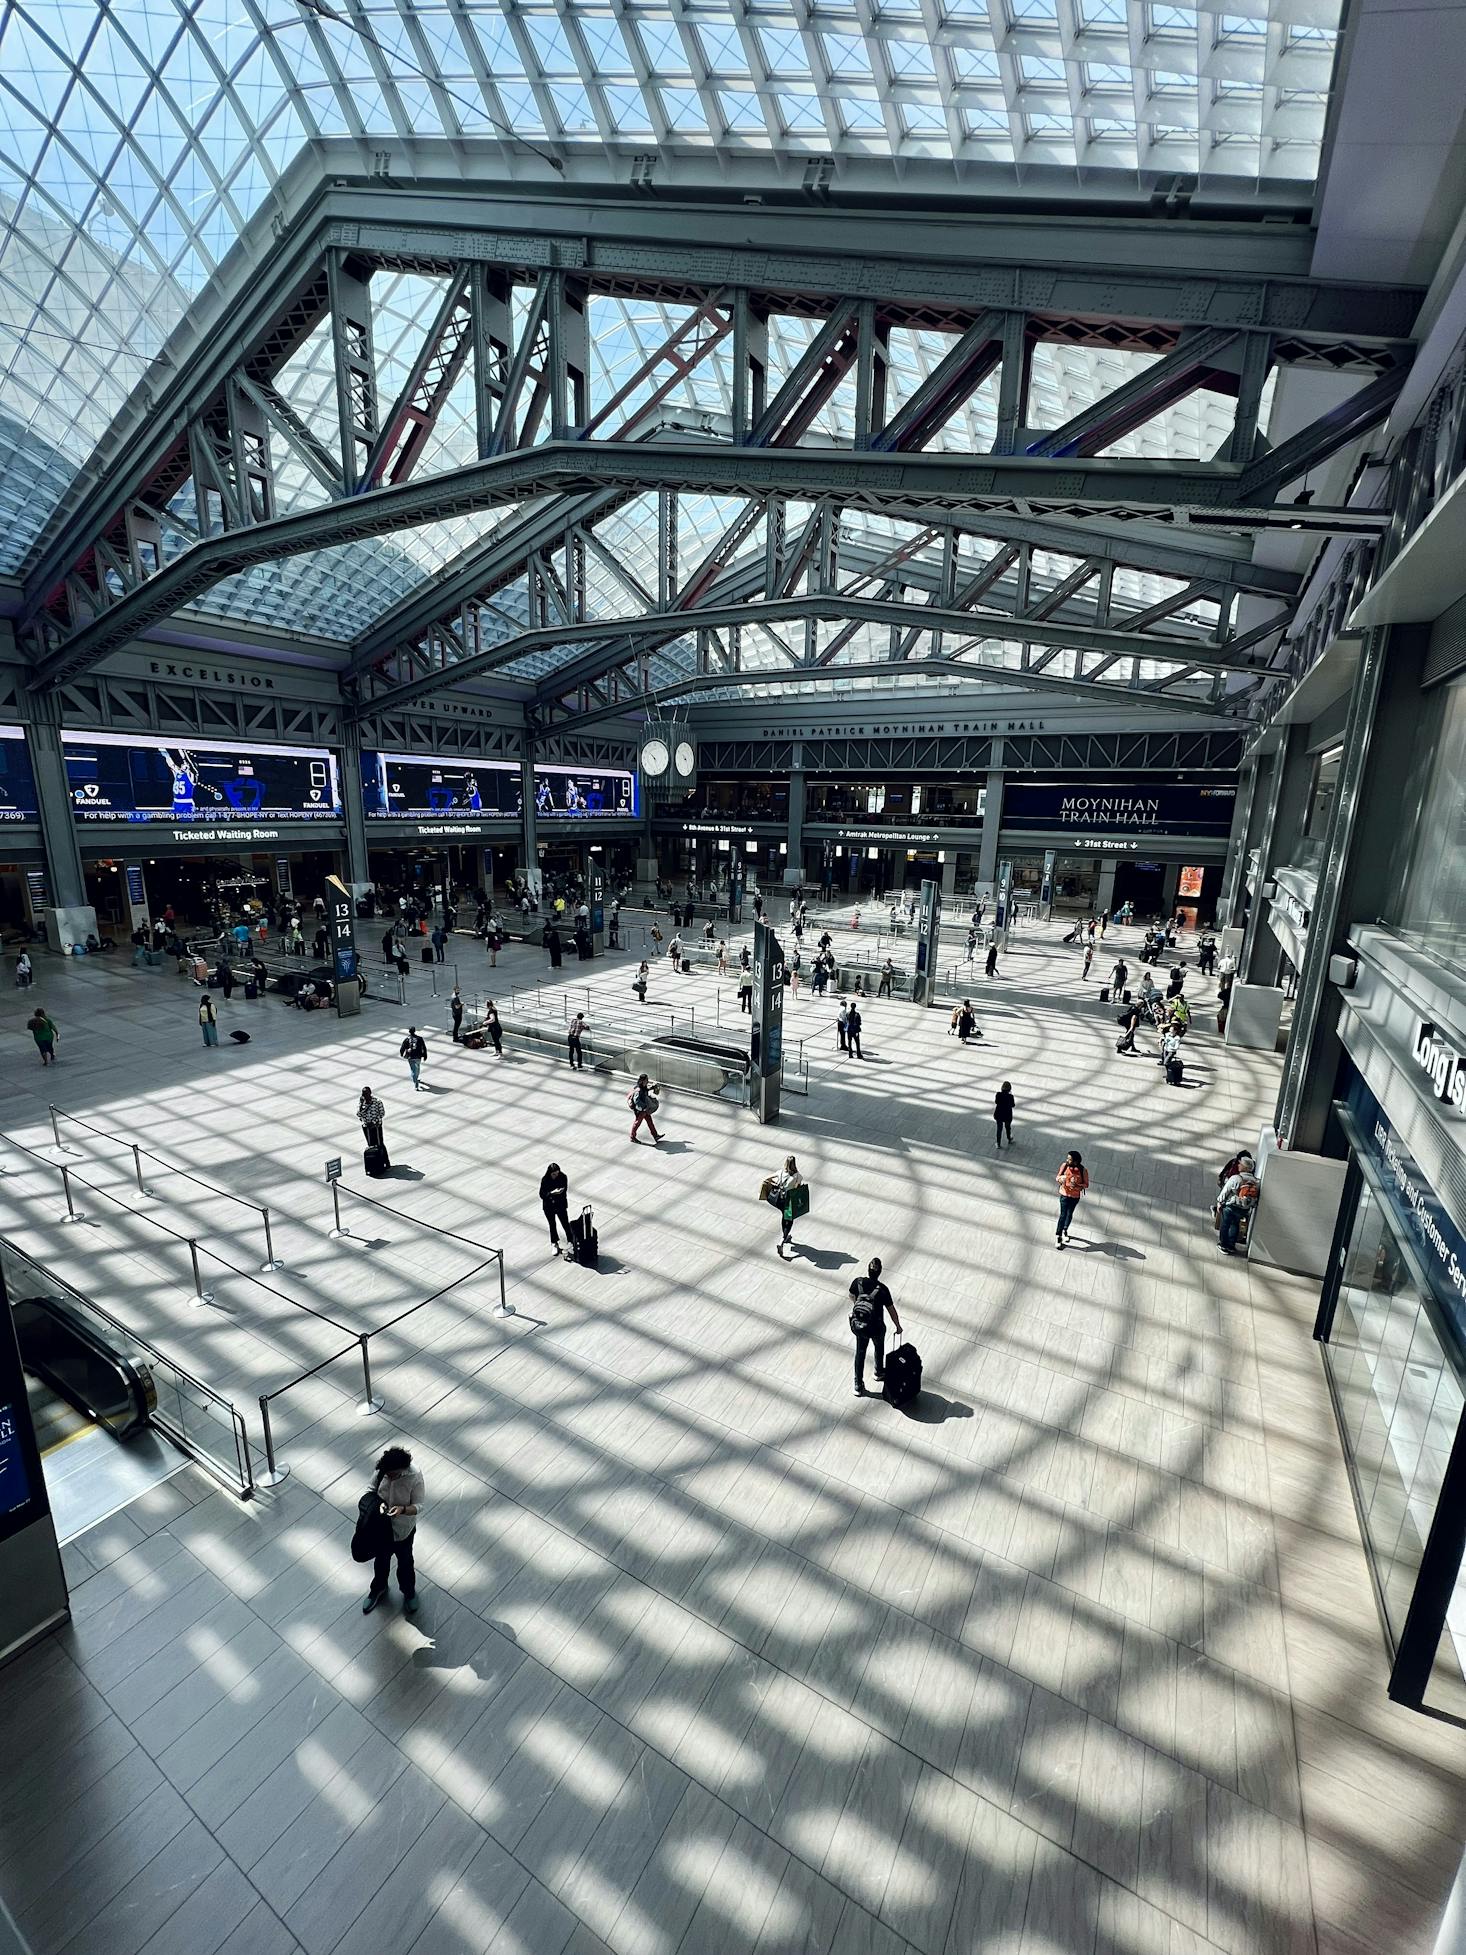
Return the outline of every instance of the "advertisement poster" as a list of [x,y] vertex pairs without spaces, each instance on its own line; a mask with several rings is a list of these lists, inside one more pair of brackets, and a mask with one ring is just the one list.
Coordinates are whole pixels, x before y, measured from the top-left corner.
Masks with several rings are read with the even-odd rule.
[[38,805],[29,753],[22,728],[17,725],[0,724],[0,823],[35,822],[38,818]]
[[80,822],[90,824],[166,823],[175,826],[248,824],[262,817],[339,822],[343,814],[336,757],[329,750],[250,743],[232,746],[146,741],[110,733],[62,733],[62,745],[73,812]]
[[[369,820],[433,818],[448,822],[517,817],[521,811],[521,770],[519,762],[382,753],[364,750],[361,763],[364,813]],[[636,816],[639,806],[636,779],[629,770],[587,770],[545,764],[535,765],[535,808],[539,817]]]

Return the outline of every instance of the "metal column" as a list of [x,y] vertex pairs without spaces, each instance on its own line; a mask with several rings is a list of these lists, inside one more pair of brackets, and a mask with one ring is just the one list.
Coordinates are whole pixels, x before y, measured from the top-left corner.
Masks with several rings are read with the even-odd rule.
[[999,829],[1001,825],[1004,775],[1000,769],[990,769],[986,778],[986,794],[979,847],[978,882],[991,885],[996,879]]
[[39,704],[52,710],[49,718],[30,721],[26,729],[36,790],[51,904],[56,908],[73,909],[87,906],[85,880],[74,821],[59,728],[58,700],[53,696]]
[[356,893],[371,880],[364,814],[359,730],[354,722],[344,719],[340,735],[341,781],[346,842],[346,881]]
[[790,889],[803,883],[803,828],[806,804],[806,779],[800,768],[800,750],[796,745],[794,763],[789,779],[788,799],[787,853],[785,859],[784,882]]
[[538,856],[536,816],[536,788],[533,745],[526,735],[524,755],[521,760],[521,818],[522,872],[533,896],[538,901],[543,888]]

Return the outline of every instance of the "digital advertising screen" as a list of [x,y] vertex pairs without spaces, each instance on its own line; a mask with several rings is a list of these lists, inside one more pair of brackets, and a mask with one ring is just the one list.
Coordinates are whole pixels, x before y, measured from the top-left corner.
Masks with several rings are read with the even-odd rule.
[[488,816],[517,814],[520,804],[520,766],[515,762],[401,755],[363,750],[361,759],[364,814],[369,818],[390,819],[419,816],[472,820]]
[[[397,820],[427,817],[447,821],[519,816],[521,809],[521,767],[516,761],[395,754],[363,750],[361,764],[364,813],[368,818]],[[546,817],[636,816],[639,806],[636,777],[630,770],[584,769],[538,763],[535,767],[536,814]]]
[[331,750],[249,743],[229,747],[188,742],[142,741],[120,734],[63,732],[62,742],[73,812],[80,821],[99,824],[160,823],[207,826],[252,821],[265,817],[298,821],[340,821],[342,814],[338,766]]
[[19,726],[0,724],[0,823],[35,822],[39,817],[32,767],[23,729]]
[[1073,832],[1163,834],[1227,837],[1230,832],[1236,785],[1213,785],[1152,778],[1109,781],[1082,778],[1069,781],[1034,782],[1011,778],[1003,790],[1002,819],[1006,827],[1059,829]]
[[633,817],[639,812],[636,776],[627,770],[589,770],[537,764],[535,770],[537,812],[543,815],[593,816],[598,815]]

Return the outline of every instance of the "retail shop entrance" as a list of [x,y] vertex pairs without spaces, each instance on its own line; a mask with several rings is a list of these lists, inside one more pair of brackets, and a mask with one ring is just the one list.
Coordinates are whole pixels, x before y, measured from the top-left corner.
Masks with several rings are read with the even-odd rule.
[[181,929],[207,929],[254,906],[267,907],[283,898],[308,907],[325,889],[327,876],[340,872],[340,852],[335,849],[310,849],[278,854],[181,851],[143,857],[137,854],[93,856],[84,861],[87,898],[110,933],[126,938],[141,921],[158,919],[170,906]]

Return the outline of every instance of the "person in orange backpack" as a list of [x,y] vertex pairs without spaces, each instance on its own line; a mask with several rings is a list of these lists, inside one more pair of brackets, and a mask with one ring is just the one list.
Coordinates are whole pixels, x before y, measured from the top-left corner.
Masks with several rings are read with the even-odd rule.
[[1056,1245],[1060,1250],[1064,1247],[1078,1203],[1090,1185],[1090,1178],[1078,1150],[1070,1150],[1056,1176],[1056,1183],[1059,1189],[1059,1203],[1056,1227]]

